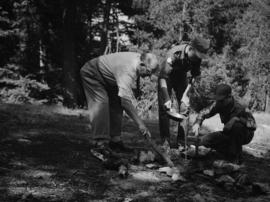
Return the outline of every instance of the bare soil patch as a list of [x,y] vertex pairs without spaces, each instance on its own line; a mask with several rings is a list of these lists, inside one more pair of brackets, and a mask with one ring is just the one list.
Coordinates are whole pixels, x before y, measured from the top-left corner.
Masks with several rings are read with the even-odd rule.
[[[187,201],[270,201],[270,193],[260,191],[253,187],[227,187],[218,183],[214,178],[203,174],[203,171],[210,167],[215,159],[211,157],[190,160],[188,170],[184,175],[186,180],[173,181],[166,175],[161,173],[154,169],[138,164],[130,165],[129,175],[127,179],[120,178],[117,171],[107,169],[95,158],[90,153],[89,134],[87,117],[83,111],[64,112],[51,107],[41,106],[0,104],[0,201],[6,202],[17,201],[23,202],[28,201],[76,201],[80,202],[89,201]],[[244,153],[245,171],[252,183],[260,183],[257,188],[266,187],[270,182],[270,161],[266,158],[258,158]],[[123,128],[123,138],[127,145],[138,148],[149,149],[144,139],[139,136],[136,128],[131,122],[125,121]],[[158,139],[158,121],[146,121],[151,131],[154,139]],[[179,159],[178,165],[180,165],[183,159]]]

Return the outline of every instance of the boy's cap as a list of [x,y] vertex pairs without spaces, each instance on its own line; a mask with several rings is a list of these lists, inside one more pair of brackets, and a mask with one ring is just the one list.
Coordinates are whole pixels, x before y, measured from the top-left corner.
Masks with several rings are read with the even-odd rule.
[[196,51],[197,56],[200,58],[205,58],[208,50],[210,46],[210,41],[203,38],[199,36],[194,37],[191,41],[191,45]]
[[232,90],[230,86],[226,84],[221,84],[217,86],[214,97],[212,98],[218,101],[221,100],[222,100],[230,96],[231,96],[232,92]]

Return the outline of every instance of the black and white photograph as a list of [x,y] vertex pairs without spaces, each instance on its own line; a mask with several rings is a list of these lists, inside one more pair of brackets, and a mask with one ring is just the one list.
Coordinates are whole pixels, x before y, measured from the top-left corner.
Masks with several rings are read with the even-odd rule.
[[0,202],[270,202],[270,0],[0,0]]

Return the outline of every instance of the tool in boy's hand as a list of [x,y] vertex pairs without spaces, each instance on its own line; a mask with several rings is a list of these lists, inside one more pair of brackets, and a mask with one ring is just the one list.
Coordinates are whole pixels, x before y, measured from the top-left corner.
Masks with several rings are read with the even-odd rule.
[[176,111],[172,110],[168,111],[167,112],[167,116],[168,114],[169,118],[175,121],[179,121],[178,122],[183,120],[187,118],[187,116],[183,114],[177,113]]
[[[185,132],[185,136],[184,140],[185,144],[184,146],[185,150],[185,154],[187,153],[187,137],[188,131],[189,125],[188,127],[189,122],[189,118],[190,100],[188,94],[191,89],[192,85],[195,81],[196,80],[192,79],[188,82],[188,84],[185,90],[181,99],[181,102],[184,106],[185,104],[186,109],[185,113],[178,113],[172,109],[171,108],[168,112],[167,110],[167,114],[169,117],[171,119],[178,122],[178,129],[180,126],[180,122],[181,122],[186,119],[187,119],[186,123],[187,125],[187,129]],[[198,153],[198,149],[196,145],[196,153]],[[187,159],[187,156],[185,155],[185,159]]]
[[[191,79],[189,83],[185,90],[181,99],[181,101],[185,106],[186,107],[189,109],[190,105],[190,100],[188,94],[191,89],[193,82],[194,84],[194,79]],[[169,108],[171,109],[167,111],[167,115],[168,115],[170,119],[174,120],[179,122],[187,118],[188,118],[188,113],[182,114],[178,113],[171,108]],[[188,109],[187,111],[189,111]]]

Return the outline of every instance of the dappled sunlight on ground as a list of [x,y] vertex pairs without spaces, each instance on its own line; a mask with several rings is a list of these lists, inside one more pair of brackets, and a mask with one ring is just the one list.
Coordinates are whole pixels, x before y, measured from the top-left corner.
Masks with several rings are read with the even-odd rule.
[[[171,177],[152,168],[147,168],[140,163],[130,165],[128,179],[120,178],[116,170],[107,170],[97,159],[90,155],[89,132],[86,111],[62,111],[54,107],[39,106],[7,105],[1,104],[0,109],[0,121],[1,125],[0,140],[0,201],[8,202],[19,201],[23,202],[28,201],[78,201],[82,202],[87,201],[175,201],[195,201],[201,198],[205,201],[224,201],[231,199],[237,199],[245,201],[252,201],[250,197],[234,191],[226,191],[223,187],[219,187],[210,179],[196,172],[187,176],[187,181],[181,181],[173,182]],[[269,161],[245,155],[246,163],[251,177],[262,182],[270,181],[270,166]],[[133,123],[125,118],[122,136],[127,145],[139,149],[150,150],[145,140],[140,136],[136,127]],[[147,121],[147,125],[151,131],[153,138],[158,140],[159,136],[157,121]],[[201,161],[194,161],[197,166],[205,160]],[[182,164],[183,159],[179,159],[178,163]],[[127,155],[128,161],[133,158]]]

